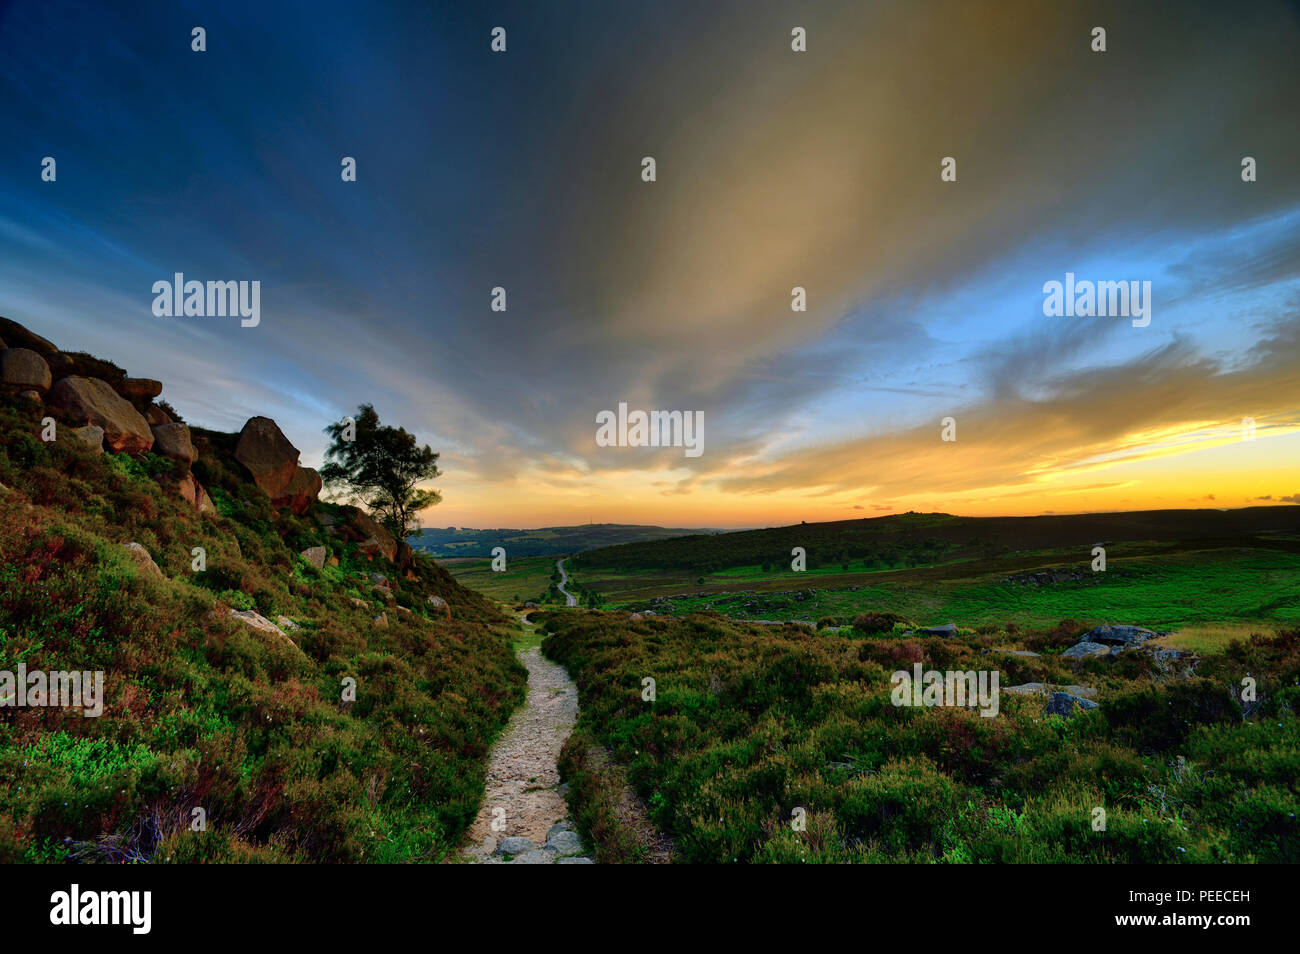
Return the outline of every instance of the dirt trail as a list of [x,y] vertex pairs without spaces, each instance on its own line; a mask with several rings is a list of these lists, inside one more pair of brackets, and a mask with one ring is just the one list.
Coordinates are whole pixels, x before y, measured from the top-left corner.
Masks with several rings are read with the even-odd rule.
[[566,605],[575,608],[578,604],[576,597],[564,588],[568,581],[567,573],[563,565],[564,559],[557,560],[556,566],[561,576],[561,580],[557,585],[558,591],[566,597]]
[[[529,672],[527,703],[516,712],[490,754],[484,803],[468,834],[465,855],[475,862],[495,863],[511,856],[516,863],[591,863],[581,855],[582,846],[568,819],[567,806],[561,792],[556,760],[578,717],[577,690],[564,668],[544,658],[535,645],[518,654]],[[509,839],[529,839],[530,845]],[[508,849],[504,857],[496,849]]]

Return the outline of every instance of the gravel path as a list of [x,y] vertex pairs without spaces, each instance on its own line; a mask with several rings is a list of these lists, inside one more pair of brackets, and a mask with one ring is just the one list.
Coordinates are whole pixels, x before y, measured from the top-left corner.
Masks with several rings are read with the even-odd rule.
[[489,761],[484,803],[467,836],[466,859],[479,863],[593,863],[582,854],[582,842],[569,823],[556,762],[578,716],[577,691],[564,668],[544,658],[536,646],[519,653],[529,673],[527,702],[514,716],[492,750]]
[[566,597],[566,605],[572,607],[578,606],[577,598],[564,588],[568,581],[567,573],[563,566],[564,559],[557,560],[556,566],[561,576],[561,580],[557,585],[558,591]]

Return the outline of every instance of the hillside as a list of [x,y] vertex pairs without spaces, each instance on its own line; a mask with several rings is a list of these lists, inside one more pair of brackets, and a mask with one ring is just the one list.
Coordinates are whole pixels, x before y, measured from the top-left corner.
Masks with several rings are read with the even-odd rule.
[[1076,548],[1086,554],[1094,544],[1127,541],[1167,542],[1285,535],[1294,540],[1300,532],[1300,506],[1270,506],[1225,510],[1179,510],[989,518],[911,513],[848,521],[809,524],[627,544],[584,552],[576,562],[581,569],[638,570],[656,569],[713,572],[727,568],[767,564],[774,567],[789,564],[793,546],[806,549],[808,569],[848,564],[844,569],[885,569],[967,559],[992,558],[1038,550]]
[[570,527],[547,527],[530,530],[508,529],[432,528],[423,530],[410,538],[411,545],[436,557],[489,557],[496,546],[504,547],[509,559],[543,556],[562,556],[596,548],[714,532],[640,525],[606,524],[590,524]]
[[160,398],[162,383],[134,377],[102,358],[66,352],[16,323],[0,319],[0,673],[102,672],[102,714],[40,702],[0,705],[0,861],[437,861],[453,851],[480,806],[487,749],[524,695],[525,671],[511,652],[512,620],[425,557],[398,543],[363,511],[319,501],[320,482],[273,420],[253,417],[237,435],[187,426]]

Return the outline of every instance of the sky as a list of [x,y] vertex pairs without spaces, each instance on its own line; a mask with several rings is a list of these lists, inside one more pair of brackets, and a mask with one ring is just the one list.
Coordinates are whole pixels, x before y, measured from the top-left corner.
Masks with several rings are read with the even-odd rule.
[[[326,426],[366,403],[440,452],[442,503],[420,516],[425,526],[526,527],[603,522],[742,528],[930,510],[984,516],[1300,502],[1300,3],[785,2],[129,3],[90,7],[51,0],[0,0],[0,311],[69,350],[85,350],[164,383],[163,396],[192,424],[235,431],[253,414],[274,417],[310,465],[320,465]],[[155,316],[153,285],[179,271],[188,279],[260,281],[260,323],[250,328],[229,317]],[[688,458],[681,447],[599,446],[596,415],[619,407],[703,413],[703,453]],[[1045,282],[1150,281],[1150,321],[1044,314]],[[342,157],[356,159],[356,182],[342,181]],[[206,29],[206,51],[191,50],[193,27]],[[807,311],[791,310],[794,287],[806,289]],[[56,159],[56,181],[42,181],[43,158]],[[941,180],[943,158],[955,158],[956,181]],[[806,30],[806,51],[791,50],[793,28]],[[506,51],[492,51],[493,28],[505,28]],[[1245,156],[1255,159],[1256,181],[1241,181]],[[1106,29],[1106,51],[1091,49],[1096,26]],[[491,309],[496,287],[506,289],[506,311]],[[655,181],[643,180],[643,157],[655,158]]]

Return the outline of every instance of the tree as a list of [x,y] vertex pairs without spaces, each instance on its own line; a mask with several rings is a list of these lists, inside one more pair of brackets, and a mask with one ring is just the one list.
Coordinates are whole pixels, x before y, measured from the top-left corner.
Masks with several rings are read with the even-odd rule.
[[410,533],[416,512],[442,501],[438,491],[418,489],[417,484],[442,475],[436,464],[439,456],[427,446],[419,446],[415,437],[404,429],[382,425],[372,405],[359,406],[355,422],[336,422],[324,429],[331,439],[320,475],[326,486],[342,489],[352,499],[362,501],[400,543]]

